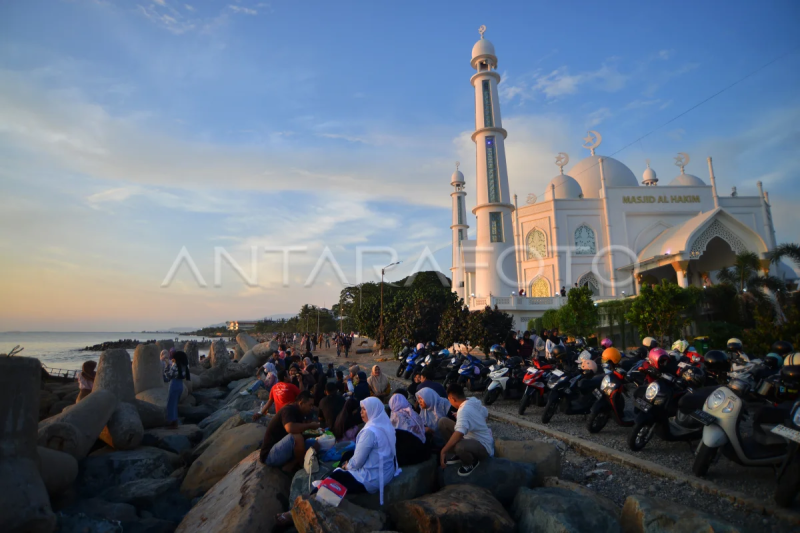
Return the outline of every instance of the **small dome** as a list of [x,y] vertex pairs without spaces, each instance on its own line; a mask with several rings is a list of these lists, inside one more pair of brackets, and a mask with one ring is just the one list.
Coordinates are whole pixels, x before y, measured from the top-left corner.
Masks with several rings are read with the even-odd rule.
[[451,185],[460,184],[464,184],[464,181],[465,182],[463,173],[458,170],[457,170],[452,174],[451,179]]
[[[585,198],[600,198],[601,182],[599,160],[601,156],[593,155],[582,160],[572,167],[569,173],[579,184]],[[609,157],[603,157],[603,169],[607,187],[638,187],[639,183],[632,171],[625,165],[616,159]]]
[[549,201],[553,199],[552,186],[554,186],[555,199],[577,199],[583,197],[581,186],[575,179],[568,175],[563,174],[559,174],[551,180],[550,184],[547,187],[544,195],[545,201]]
[[643,174],[642,179],[643,183],[649,183],[658,181],[655,171],[648,165]]
[[471,65],[475,67],[479,58],[488,56],[492,59],[491,63],[496,66],[497,60],[493,44],[487,39],[482,38],[473,45]]
[[706,186],[706,184],[699,178],[693,175],[683,173],[679,175],[669,183],[669,186]]

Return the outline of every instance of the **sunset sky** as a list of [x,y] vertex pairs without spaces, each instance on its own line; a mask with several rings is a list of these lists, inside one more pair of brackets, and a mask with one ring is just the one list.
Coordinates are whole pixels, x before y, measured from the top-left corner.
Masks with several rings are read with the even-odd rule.
[[[483,23],[499,57],[501,101],[512,193],[540,195],[557,170],[554,154],[567,151],[575,164],[589,153],[580,146],[588,128],[603,133],[599,155],[613,155],[641,176],[647,158],[663,181],[681,172],[673,165],[675,152],[686,152],[693,158],[686,170],[707,181],[706,156],[713,156],[720,195],[736,186],[741,195],[755,195],[757,179],[770,192],[778,242],[799,242],[800,162],[800,2],[751,2],[332,2],[28,0],[0,2],[0,326],[0,330],[136,330],[201,325],[295,313],[304,302],[329,307],[338,300],[341,278],[327,263],[308,287],[306,281],[327,245],[348,284],[356,283],[356,247],[392,247],[403,264],[387,278],[405,277],[423,258],[422,269],[450,269],[450,176],[458,159],[466,177],[468,210],[474,205],[474,111],[469,54]],[[251,247],[256,245],[257,286],[250,286],[223,260],[221,286],[215,286],[215,247],[222,247],[250,275]],[[207,283],[201,287],[184,264],[167,288],[161,285],[184,246]],[[264,247],[303,246],[308,251],[289,254],[289,287],[282,286],[281,253],[264,253]],[[391,262],[389,254],[366,254],[363,280],[377,280],[373,267]],[[722,94],[679,116],[725,88]]]

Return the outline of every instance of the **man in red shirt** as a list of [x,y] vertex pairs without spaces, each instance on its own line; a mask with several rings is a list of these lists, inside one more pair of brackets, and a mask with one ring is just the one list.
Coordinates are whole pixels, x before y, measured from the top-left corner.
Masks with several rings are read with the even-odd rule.
[[268,401],[259,413],[253,414],[253,419],[257,420],[262,416],[268,414],[270,408],[274,403],[276,414],[285,406],[294,402],[301,391],[299,387],[291,383],[290,375],[284,370],[278,370],[278,381],[271,389]]

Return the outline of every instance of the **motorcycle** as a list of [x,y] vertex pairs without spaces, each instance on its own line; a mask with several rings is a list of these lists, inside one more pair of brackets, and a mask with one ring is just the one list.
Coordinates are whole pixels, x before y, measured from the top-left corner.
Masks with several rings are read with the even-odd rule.
[[414,375],[420,373],[424,370],[429,369],[433,369],[434,375],[432,379],[438,381],[446,378],[448,374],[447,366],[450,361],[450,352],[446,349],[434,354],[428,354],[420,365],[416,366],[414,372],[412,372],[412,380]]
[[510,357],[505,362],[499,363],[490,367],[491,373],[488,375],[491,380],[483,396],[483,404],[490,405],[496,401],[501,395],[505,398],[509,398],[513,395],[522,394],[525,386],[521,380],[524,376],[523,363],[523,359],[519,357]]
[[469,390],[474,392],[484,390],[491,381],[489,376],[492,371],[487,363],[491,364],[495,362],[490,360],[485,362],[474,356],[467,355],[458,369],[456,379],[457,383],[463,386],[468,385]]
[[786,458],[778,469],[777,478],[777,485],[774,496],[776,503],[782,507],[790,507],[800,490],[800,402],[796,402],[792,408],[790,417],[785,421],[785,425],[778,425],[772,428],[771,432],[787,439],[788,447]]
[[625,417],[626,396],[631,399],[633,393],[644,381],[643,373],[638,370],[645,361],[638,361],[627,373],[621,366],[608,371],[601,381],[599,388],[593,391],[596,400],[591,408],[589,417],[587,421],[587,430],[591,433],[600,432],[605,426],[612,414],[618,426],[629,427],[634,426],[634,417]]
[[595,401],[592,391],[597,389],[603,376],[598,375],[588,375],[582,371],[573,374],[564,375],[553,385],[548,395],[547,402],[541,421],[547,425],[560,407],[561,412],[568,415],[573,414],[588,414]]
[[[633,429],[628,439],[629,448],[633,451],[641,451],[655,434],[665,441],[690,441],[700,439],[703,432],[702,425],[690,417],[678,412],[678,403],[681,397],[692,390],[680,379],[667,373],[661,373],[659,377],[645,388],[640,386],[634,394],[634,406],[640,411],[635,415]],[[644,398],[637,393],[644,388]]]
[[[410,346],[406,346],[396,354],[396,359],[399,361],[404,361],[412,351],[412,349]],[[398,377],[402,374],[398,373]]]
[[397,377],[403,377],[406,379],[410,379],[415,368],[418,360],[424,360],[425,354],[424,348],[419,350],[415,348],[406,358],[404,363],[401,363],[398,368]]
[[523,395],[520,400],[518,411],[519,416],[523,416],[527,408],[532,403],[539,407],[545,406],[546,400],[546,386],[547,380],[551,373],[555,368],[553,365],[543,362],[536,357],[533,361],[532,366],[527,368],[526,374],[523,378],[523,383],[526,387]]
[[[775,408],[761,398],[750,394],[750,383],[735,377],[729,385],[716,389],[707,399],[702,409],[694,412],[690,416],[702,424],[702,440],[697,449],[692,469],[694,474],[700,477],[705,476],[720,451],[727,458],[744,466],[777,466],[783,463],[787,455],[788,447],[786,439],[765,430],[764,425],[775,426],[783,419],[782,412]],[[769,423],[769,417],[777,417],[774,423]]]

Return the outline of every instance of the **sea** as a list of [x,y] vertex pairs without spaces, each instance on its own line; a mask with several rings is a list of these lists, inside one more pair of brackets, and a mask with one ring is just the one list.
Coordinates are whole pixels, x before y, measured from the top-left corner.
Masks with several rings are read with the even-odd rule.
[[[80,369],[83,363],[88,360],[98,361],[101,351],[81,351],[85,347],[100,344],[104,342],[125,339],[135,339],[143,342],[149,340],[176,340],[176,346],[181,345],[190,340],[203,341],[209,338],[204,337],[166,333],[120,332],[0,332],[0,353],[8,353],[17,345],[25,349],[16,356],[37,357],[46,367],[67,370]],[[207,355],[208,349],[200,347],[199,351],[201,355]],[[133,349],[127,351],[132,355]]]

